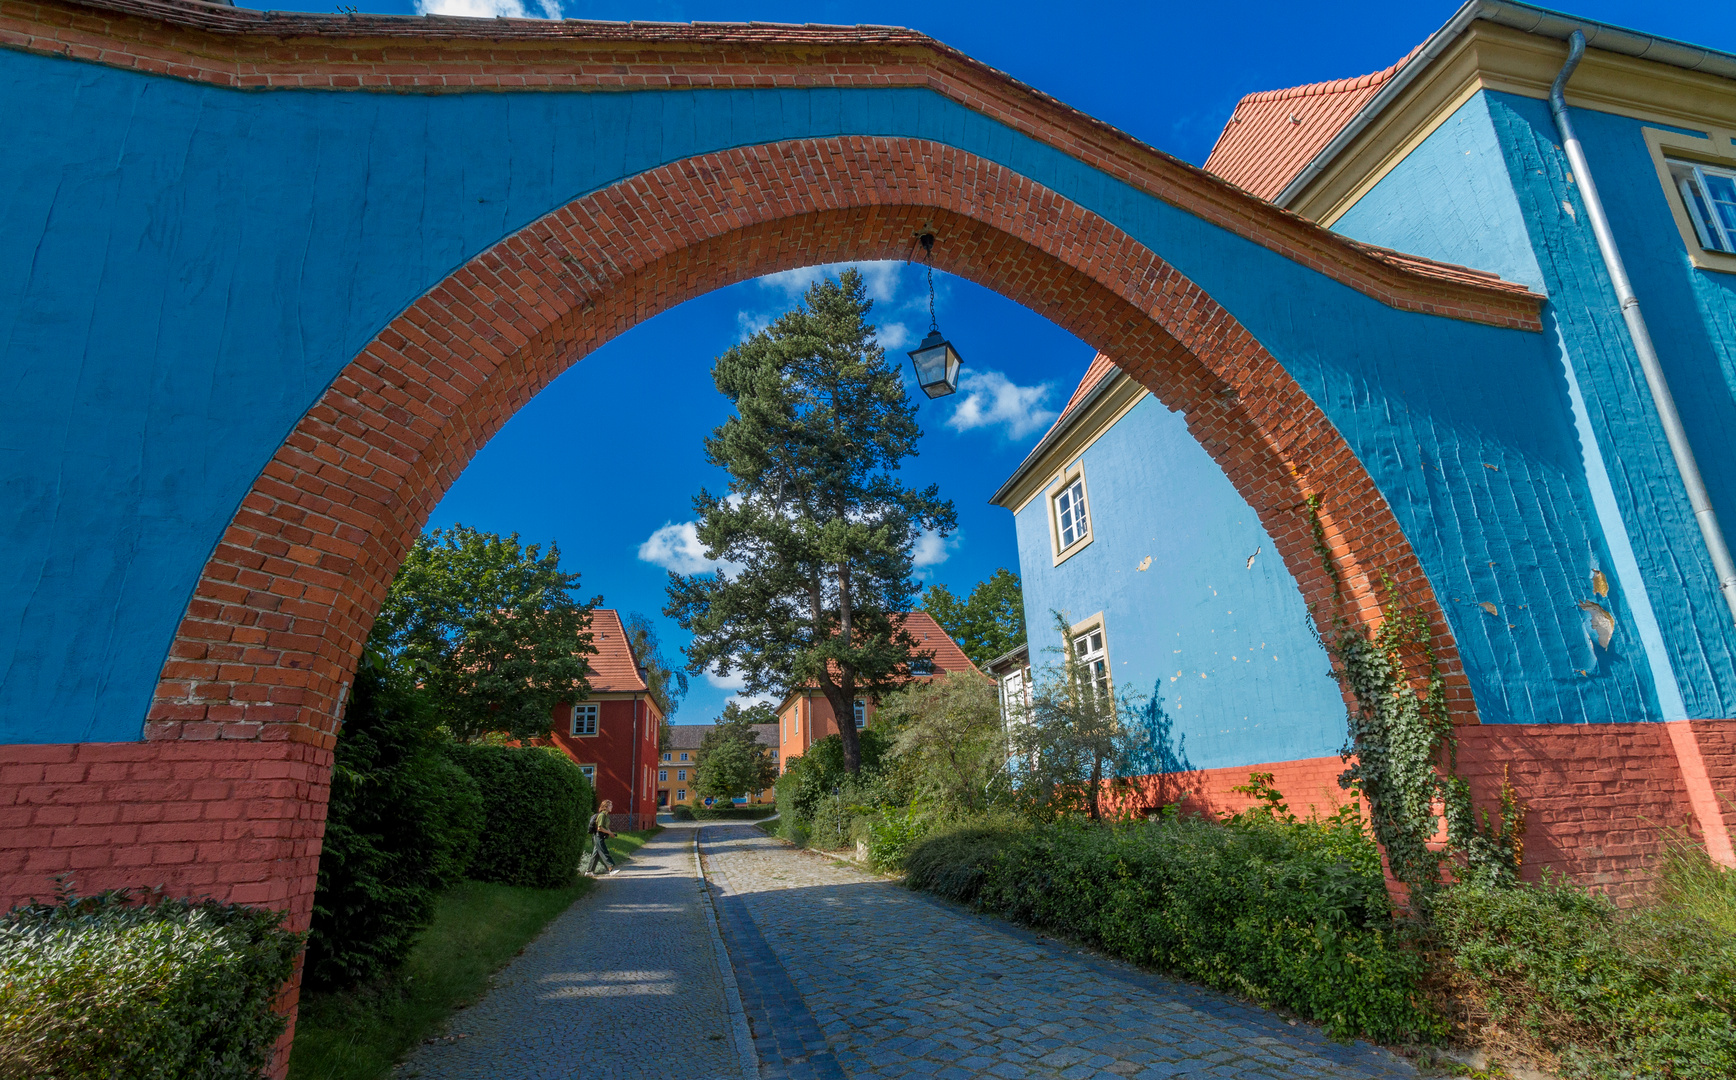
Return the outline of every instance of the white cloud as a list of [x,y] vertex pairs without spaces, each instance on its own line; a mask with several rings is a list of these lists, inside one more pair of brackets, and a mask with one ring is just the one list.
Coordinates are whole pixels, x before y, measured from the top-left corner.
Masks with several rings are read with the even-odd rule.
[[896,261],[872,261],[874,262],[830,264],[798,268],[760,277],[758,281],[762,288],[783,293],[789,301],[799,300],[809,286],[827,276],[835,277],[843,270],[853,266],[863,274],[869,298],[881,302],[891,302],[897,296],[903,263]]
[[1026,387],[1018,386],[998,371],[964,372],[958,388],[965,394],[945,424],[958,432],[1004,425],[1007,438],[1018,439],[1049,424],[1057,414],[1044,406],[1053,386],[1047,383]]
[[706,679],[711,686],[718,689],[739,690],[745,688],[745,677],[738,671],[734,671],[728,676],[719,675],[715,670],[706,671]]
[[908,327],[901,323],[887,323],[878,325],[877,339],[882,348],[889,352],[902,350],[911,345],[914,339],[912,334]]
[[956,533],[952,536],[944,538],[931,531],[924,531],[917,536],[913,551],[913,565],[918,571],[917,578],[925,578],[929,575],[921,572],[926,568],[940,565],[949,559],[951,554],[962,545],[962,537]]
[[737,318],[740,342],[746,342],[755,335],[767,329],[772,321],[773,317],[771,313],[755,313],[744,310],[738,312]]
[[561,19],[562,11],[559,0],[532,0],[529,5],[523,0],[415,0],[414,9],[419,14],[487,18],[503,17]]
[[695,574],[719,570],[728,571],[735,565],[725,560],[714,560],[707,557],[703,546],[697,538],[696,522],[688,521],[680,523],[669,522],[655,531],[639,548],[637,555],[639,559],[679,574]]

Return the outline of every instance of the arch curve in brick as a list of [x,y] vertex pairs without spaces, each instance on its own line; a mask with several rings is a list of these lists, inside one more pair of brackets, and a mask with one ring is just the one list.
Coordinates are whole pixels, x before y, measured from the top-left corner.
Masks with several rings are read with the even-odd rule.
[[[148,740],[293,740],[322,760],[335,739],[336,715],[363,642],[399,562],[443,494],[500,425],[567,367],[631,326],[695,296],[739,281],[804,265],[908,257],[919,232],[936,233],[935,264],[1039,312],[1107,355],[1176,411],[1257,512],[1314,611],[1360,620],[1379,617],[1371,583],[1385,572],[1430,619],[1458,719],[1476,715],[1446,621],[1397,520],[1344,439],[1292,377],[1234,318],[1179,272],[1103,218],[1000,165],[940,144],[915,139],[852,137],[761,145],[691,158],[624,180],[553,211],[470,260],[399,315],[335,379],[266,465],[205,566],[165,663],[145,727]],[[1308,497],[1322,497],[1320,520],[1344,589],[1340,595],[1318,554]]]

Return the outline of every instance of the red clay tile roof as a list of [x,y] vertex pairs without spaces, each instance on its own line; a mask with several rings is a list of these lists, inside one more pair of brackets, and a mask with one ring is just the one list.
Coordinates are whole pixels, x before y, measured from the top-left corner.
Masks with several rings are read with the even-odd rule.
[[642,677],[630,647],[618,612],[612,609],[595,609],[592,613],[591,628],[593,645],[597,651],[595,655],[588,658],[588,678],[593,692],[644,692],[650,689]]
[[1100,382],[1117,371],[1116,365],[1106,355],[1098,353],[1090,363],[1084,375],[1050,430],[1060,427],[1078,403]]
[[920,648],[934,652],[934,664],[937,674],[958,671],[976,671],[975,666],[953,639],[938,624],[926,611],[916,611],[903,614],[903,625],[917,640]]
[[1386,70],[1358,77],[1250,94],[1240,100],[1203,168],[1263,199],[1273,200],[1355,116],[1371,97],[1415,55],[1416,50]]

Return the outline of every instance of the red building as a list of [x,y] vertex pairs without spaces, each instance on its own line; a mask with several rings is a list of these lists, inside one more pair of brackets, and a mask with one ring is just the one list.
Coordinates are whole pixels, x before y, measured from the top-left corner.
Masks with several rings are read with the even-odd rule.
[[600,801],[611,800],[621,828],[644,828],[654,824],[659,731],[663,716],[649,691],[644,672],[632,650],[617,611],[599,608],[592,613],[591,630],[595,654],[589,658],[590,695],[580,702],[559,704],[553,711],[553,741],[588,775]]
[[[813,743],[839,732],[837,720],[830,703],[817,687],[810,686],[791,691],[778,706],[777,744],[780,775],[786,769],[788,760],[802,755]],[[903,614],[904,625],[917,640],[919,649],[933,653],[933,671],[915,676],[921,682],[954,671],[979,671],[952,638],[926,612],[916,611]],[[872,699],[862,698],[855,702],[852,721],[857,729],[872,726],[876,705]]]

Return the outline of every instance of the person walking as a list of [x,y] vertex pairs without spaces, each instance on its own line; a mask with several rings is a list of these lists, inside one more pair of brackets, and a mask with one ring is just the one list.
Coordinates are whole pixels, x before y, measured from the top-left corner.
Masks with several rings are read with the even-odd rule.
[[597,874],[605,864],[608,868],[607,876],[620,872],[607,848],[607,839],[616,835],[609,827],[609,819],[613,801],[604,800],[589,821],[588,830],[593,842],[587,864],[581,866],[581,872],[593,874]]

